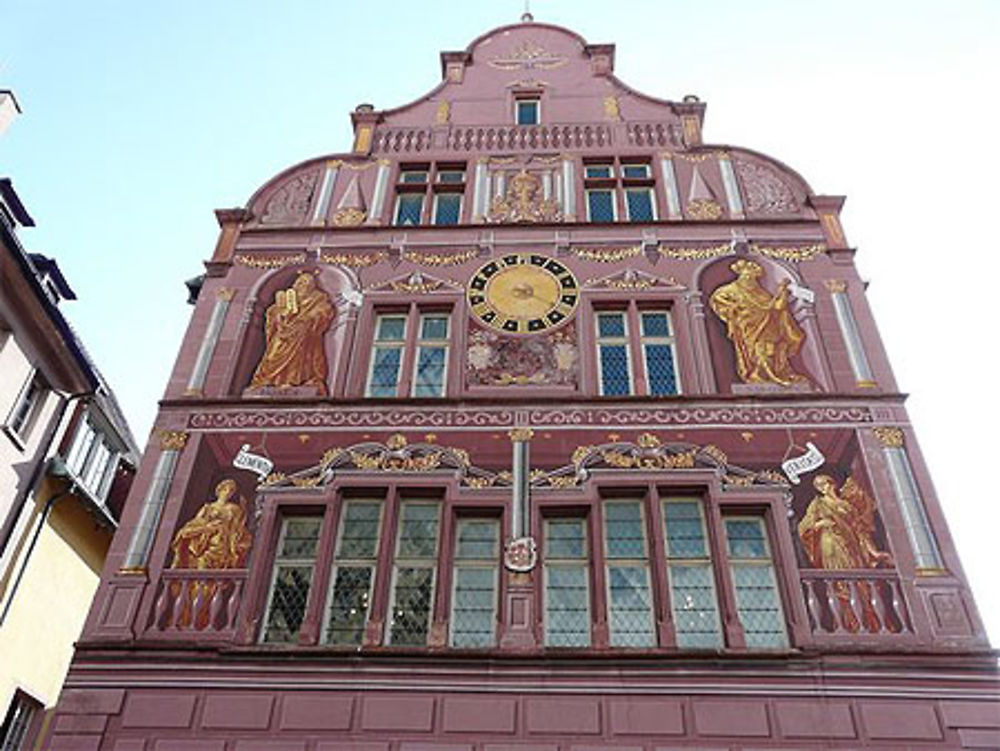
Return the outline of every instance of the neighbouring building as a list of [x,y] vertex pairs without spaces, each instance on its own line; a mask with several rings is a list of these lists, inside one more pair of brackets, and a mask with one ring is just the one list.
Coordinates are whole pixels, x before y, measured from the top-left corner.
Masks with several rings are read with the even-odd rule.
[[263,185],[244,207],[217,211],[221,234],[203,278],[191,284],[196,306],[155,423],[158,437],[141,462],[51,729],[48,748],[112,751],[526,751],[716,749],[1000,748],[1000,685],[997,668],[872,316],[839,215],[843,197],[818,194],[789,166],[750,149],[702,143],[704,104],[693,96],[670,102],[639,93],[614,77],[615,48],[527,18],[441,56],[441,83],[423,98],[391,110],[356,107],[351,150],[295,164]]
[[0,750],[5,751],[27,748],[26,739],[47,720],[44,709],[54,707],[98,582],[111,540],[138,462],[138,450],[111,391],[63,315],[60,303],[76,297],[53,259],[25,251],[16,230],[34,225],[8,178],[0,179],[0,438]]

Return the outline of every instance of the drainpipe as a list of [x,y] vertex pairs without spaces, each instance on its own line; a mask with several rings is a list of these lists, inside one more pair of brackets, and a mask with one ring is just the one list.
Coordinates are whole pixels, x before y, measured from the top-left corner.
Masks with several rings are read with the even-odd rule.
[[28,564],[41,532],[50,513],[56,502],[72,494],[77,488],[77,484],[68,468],[62,460],[57,457],[54,457],[44,464],[51,470],[52,476],[66,480],[70,483],[65,489],[54,494],[49,498],[41,514],[29,545],[24,555],[16,577],[12,583],[6,602],[0,615],[0,627],[2,627],[7,617]]

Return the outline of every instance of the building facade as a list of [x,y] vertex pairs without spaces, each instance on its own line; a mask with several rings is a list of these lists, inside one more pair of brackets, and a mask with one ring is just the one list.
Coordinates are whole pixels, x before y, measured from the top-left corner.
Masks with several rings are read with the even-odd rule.
[[0,274],[0,483],[0,713],[0,750],[22,748],[33,729],[45,723],[44,709],[54,707],[98,582],[101,570],[138,461],[138,450],[111,391],[60,311],[60,302],[76,298],[54,260],[24,251],[17,230],[34,224],[8,178],[0,180]]
[[352,149],[290,167],[263,186],[243,208],[217,211],[221,231],[157,419],[158,434],[139,470],[48,739],[50,749],[375,751],[567,751],[571,749],[992,748],[1000,746],[1000,682],[990,649],[878,334],[838,215],[844,198],[816,193],[789,166],[746,148],[702,143],[704,104],[694,97],[667,102],[636,92],[614,76],[615,47],[531,19],[484,34],[463,51],[442,53],[440,86],[411,104],[390,110],[356,108]]

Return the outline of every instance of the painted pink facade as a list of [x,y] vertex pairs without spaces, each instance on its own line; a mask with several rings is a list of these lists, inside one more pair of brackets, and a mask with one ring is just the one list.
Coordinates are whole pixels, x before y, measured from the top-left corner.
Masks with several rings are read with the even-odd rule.
[[265,184],[243,208],[217,211],[221,232],[158,416],[159,436],[144,457],[59,705],[46,732],[46,748],[115,751],[517,751],[1000,748],[1000,677],[877,331],[838,214],[844,198],[819,194],[783,163],[745,148],[702,143],[703,103],[661,101],[633,90],[613,76],[615,46],[589,44],[565,28],[528,22],[490,31],[461,52],[442,53],[442,83],[423,98],[394,110],[356,109],[352,150],[295,165]]

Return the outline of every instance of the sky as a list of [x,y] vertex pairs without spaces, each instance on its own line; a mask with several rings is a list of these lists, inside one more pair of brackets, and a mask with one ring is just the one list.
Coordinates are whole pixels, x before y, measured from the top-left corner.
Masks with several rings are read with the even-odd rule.
[[[20,235],[29,250],[54,256],[80,298],[63,308],[114,389],[140,443],[144,443],[190,314],[183,281],[200,274],[218,236],[213,209],[241,206],[271,175],[306,158],[349,150],[349,112],[361,101],[386,109],[411,101],[437,84],[440,50],[459,50],[489,28],[518,21],[522,0],[424,0],[418,3],[273,2],[0,0],[0,88],[13,88],[24,113],[0,139],[0,175],[9,176],[38,225]],[[996,189],[1000,166],[995,140],[1000,128],[1000,3],[995,0],[838,0],[702,0],[696,4],[657,0],[533,0],[535,19],[570,27],[592,43],[615,42],[617,76],[650,96],[676,100],[693,93],[707,103],[705,142],[749,147],[776,157],[801,173],[817,193],[848,196],[842,219],[885,342],[939,496],[992,642],[1000,647],[1000,589],[993,578],[1000,527],[1000,490],[990,466],[998,447],[1000,400],[990,391],[1000,368],[996,283],[1000,276]]]

